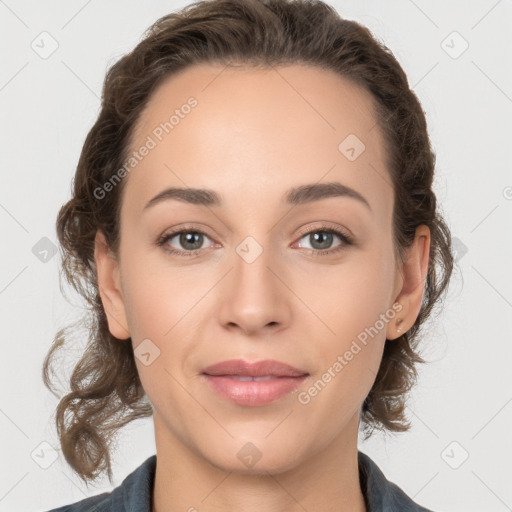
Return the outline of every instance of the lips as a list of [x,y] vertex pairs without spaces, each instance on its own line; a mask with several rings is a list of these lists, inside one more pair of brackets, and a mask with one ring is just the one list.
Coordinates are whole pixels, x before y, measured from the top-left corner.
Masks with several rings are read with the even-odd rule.
[[263,406],[276,401],[296,390],[308,377],[308,373],[287,364],[272,360],[268,360],[252,363],[240,359],[221,362],[205,368],[202,373],[203,378],[210,387],[214,391],[224,398],[239,405],[252,407]]
[[[308,373],[282,362],[271,360],[266,360],[252,363],[241,359],[233,359],[215,364],[203,369],[202,373],[213,376],[231,376],[240,377],[240,380],[265,380],[260,378],[283,377],[300,377],[308,374]],[[256,379],[247,379],[248,376]]]

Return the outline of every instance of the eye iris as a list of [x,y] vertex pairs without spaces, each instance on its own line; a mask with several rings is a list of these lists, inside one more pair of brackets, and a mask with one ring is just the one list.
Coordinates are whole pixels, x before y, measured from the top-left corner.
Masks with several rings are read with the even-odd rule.
[[[203,242],[201,233],[188,232],[180,234],[180,243],[183,247],[188,249],[193,250],[201,248]],[[188,242],[196,245],[192,247],[187,246]]]
[[[312,246],[321,250],[326,249],[331,245],[332,241],[333,234],[331,233],[322,232],[318,232],[310,235],[310,240],[312,240]],[[315,245],[314,244],[318,242],[319,239],[321,247],[315,247]],[[327,243],[325,242],[327,239]]]

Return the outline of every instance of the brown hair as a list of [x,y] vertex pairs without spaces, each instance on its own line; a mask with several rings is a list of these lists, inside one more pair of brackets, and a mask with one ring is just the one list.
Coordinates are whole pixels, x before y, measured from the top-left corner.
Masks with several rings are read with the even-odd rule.
[[[163,79],[196,63],[210,62],[231,65],[235,62],[267,67],[279,64],[307,64],[331,70],[365,88],[374,98],[377,123],[387,143],[388,169],[394,188],[393,236],[396,254],[400,256],[413,240],[417,225],[426,224],[431,230],[430,260],[421,310],[412,328],[392,342],[386,342],[382,361],[375,382],[362,407],[361,420],[367,439],[374,430],[405,431],[411,426],[405,420],[405,398],[417,378],[416,364],[425,362],[416,351],[419,330],[447,287],[453,268],[450,232],[436,206],[436,198],[432,189],[435,158],[430,146],[425,117],[417,97],[410,89],[405,73],[390,51],[373,37],[370,31],[356,22],[342,19],[333,8],[319,0],[207,0],[193,3],[156,21],[146,32],[139,45],[109,68],[104,81],[100,114],[85,140],[76,171],[71,199],[60,209],[56,224],[61,250],[63,275],[88,303],[88,314],[83,320],[88,330],[88,343],[70,378],[71,391],[61,399],[56,409],[56,425],[65,459],[84,481],[95,479],[106,469],[112,483],[109,448],[117,431],[131,420],[152,415],[152,408],[143,389],[137,372],[131,342],[121,342],[111,335],[98,290],[94,258],[94,241],[97,230],[102,230],[111,249],[118,255],[119,239],[119,216],[123,181],[102,198],[96,198],[95,189],[108,181],[126,162],[135,125],[151,94]],[[43,364],[43,381],[53,393],[49,371],[55,352],[68,338],[67,327],[59,330]]]

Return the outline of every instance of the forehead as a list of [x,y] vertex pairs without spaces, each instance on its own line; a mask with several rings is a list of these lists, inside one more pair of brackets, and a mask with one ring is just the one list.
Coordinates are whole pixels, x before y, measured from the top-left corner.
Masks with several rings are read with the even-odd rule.
[[337,181],[361,191],[375,203],[382,203],[389,199],[389,180],[384,175],[385,150],[380,131],[376,124],[372,94],[330,70],[298,64],[263,69],[245,66],[234,68],[209,63],[195,65],[165,79],[153,92],[134,129],[130,147],[133,152],[145,145],[152,147],[129,174],[124,199],[140,211],[148,200],[163,189],[170,186],[207,188],[217,190],[227,197],[233,194],[257,200],[258,196],[280,200],[282,191],[294,185],[322,181]]

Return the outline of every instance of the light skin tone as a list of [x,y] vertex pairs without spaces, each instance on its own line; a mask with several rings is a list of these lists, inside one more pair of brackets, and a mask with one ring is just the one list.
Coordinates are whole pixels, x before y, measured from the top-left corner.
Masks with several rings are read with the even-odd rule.
[[[192,96],[199,102],[126,177],[121,214],[120,259],[110,253],[100,230],[97,234],[95,252],[100,292],[112,335],[136,346],[148,338],[161,352],[148,367],[136,358],[140,379],[153,406],[157,461],[152,512],[240,510],[253,511],[362,512],[366,510],[356,461],[360,409],[374,382],[385,345],[398,337],[396,319],[404,332],[412,326],[420,310],[429,257],[430,234],[427,226],[418,227],[415,240],[401,261],[395,257],[392,238],[393,191],[386,165],[386,149],[372,110],[372,95],[333,72],[310,66],[293,65],[264,70],[251,68],[233,69],[202,63],[166,80],[154,92],[136,127],[131,149],[140,148],[154,129]],[[210,389],[199,375],[206,366],[237,357],[253,362],[273,358],[310,373],[298,390],[264,406],[250,407],[232,403]],[[308,390],[366,328],[375,325],[381,314],[393,310],[393,304],[402,306],[400,312],[390,319],[323,389],[305,405],[298,401],[298,394]],[[286,202],[286,192],[295,186],[337,182],[358,192],[369,204],[344,194],[293,205]],[[177,199],[165,200],[145,209],[147,202],[168,187],[211,189],[221,196],[221,205],[190,204]],[[352,162],[337,147],[350,134],[356,134],[366,149]],[[249,235],[263,251],[250,264],[236,250]],[[250,468],[236,454],[251,442],[262,457]],[[205,234],[197,239],[174,236],[161,247],[156,243],[160,236],[179,230]],[[326,227],[352,236],[352,245],[328,231]],[[181,254],[166,253],[165,247],[177,250]],[[185,254],[200,247],[193,257]]]

